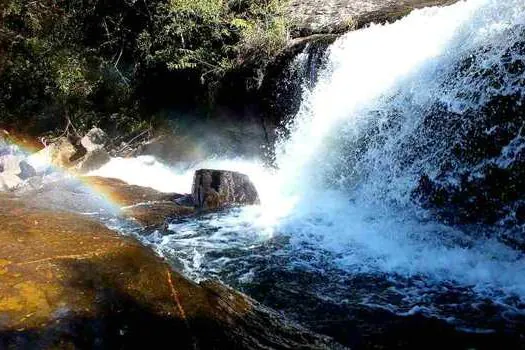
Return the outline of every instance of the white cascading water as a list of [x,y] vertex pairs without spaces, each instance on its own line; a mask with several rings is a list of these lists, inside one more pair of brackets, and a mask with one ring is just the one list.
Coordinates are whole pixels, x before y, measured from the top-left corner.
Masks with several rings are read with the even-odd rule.
[[[478,274],[504,283],[509,276],[508,286],[525,292],[525,279],[515,270],[502,277],[501,266],[493,261],[486,266],[483,262],[484,250],[452,250],[440,245],[439,237],[453,230],[434,223],[423,224],[416,216],[410,195],[421,173],[435,173],[445,151],[443,143],[407,166],[402,157],[421,143],[434,141],[411,139],[423,122],[422,113],[437,103],[442,103],[459,115],[474,104],[482,105],[486,94],[503,95],[517,83],[508,80],[496,91],[488,91],[470,76],[453,82],[459,62],[483,48],[488,48],[471,73],[493,66],[522,36],[525,23],[525,3],[521,1],[471,0],[443,8],[431,8],[415,11],[404,19],[389,25],[374,25],[369,28],[348,34],[331,46],[328,63],[315,89],[306,93],[301,110],[290,126],[291,137],[278,146],[280,192],[300,198],[286,222],[292,225],[317,215],[329,224],[327,230],[316,228],[314,234],[332,250],[344,250],[358,243],[368,247],[386,260],[381,267],[390,271],[425,272],[440,272],[449,277],[467,278],[470,284],[478,281]],[[385,134],[377,144],[369,145],[364,154],[353,157],[357,143],[371,122],[384,123]],[[403,116],[402,126],[392,131],[386,125],[393,112]],[[464,266],[458,267],[459,260],[485,271],[468,271]],[[472,102],[469,93],[481,95]],[[523,81],[523,72],[513,79]],[[422,247],[411,238],[422,239]],[[490,248],[486,257],[493,256]]]
[[[287,244],[276,255],[297,255],[290,259],[292,266],[322,270],[321,261],[328,261],[341,273],[356,274],[395,275],[402,279],[423,278],[426,285],[396,286],[398,292],[414,302],[406,305],[380,305],[399,313],[421,310],[417,300],[432,288],[450,284],[467,288],[480,298],[491,298],[520,314],[514,305],[525,302],[525,256],[493,239],[467,234],[432,219],[410,198],[421,173],[434,175],[450,147],[445,139],[441,144],[435,135],[427,140],[418,132],[424,127],[422,115],[431,111],[433,105],[439,104],[458,115],[492,95],[504,95],[517,86],[524,74],[509,77],[498,88],[482,86],[483,81],[476,79],[476,71],[495,65],[516,42],[524,40],[525,4],[524,0],[468,0],[446,7],[421,9],[392,24],[376,25],[345,35],[332,45],[328,53],[328,63],[313,89],[305,91],[300,111],[289,126],[290,137],[277,144],[277,172],[272,172],[253,162],[210,162],[202,166],[243,171],[251,176],[262,195],[262,206],[232,212],[227,215],[212,214],[198,223],[183,222],[171,224],[172,235],[153,234],[145,239],[162,254],[181,260],[186,272],[195,277],[218,275],[231,263],[237,267],[247,265],[242,263],[243,257],[223,257],[220,252],[235,248],[242,250],[245,256],[270,240],[285,236]],[[128,172],[127,165],[139,160],[115,160],[96,174],[123,178],[132,183],[181,192],[190,191],[191,171],[181,181],[180,172],[151,163],[152,175],[144,175],[143,166],[135,172]],[[484,51],[464,75],[457,73],[460,62]],[[243,282],[253,277],[253,270],[248,266],[244,272],[236,275]],[[375,304],[382,302],[364,295],[362,303]],[[370,138],[365,137],[372,123],[378,131]],[[429,313],[444,316],[428,304],[425,308]],[[398,126],[391,129],[392,115],[398,115]],[[209,235],[199,233],[211,229]],[[133,180],[132,173],[141,175]],[[506,301],[514,297],[514,304]],[[448,130],[452,135],[459,130]]]

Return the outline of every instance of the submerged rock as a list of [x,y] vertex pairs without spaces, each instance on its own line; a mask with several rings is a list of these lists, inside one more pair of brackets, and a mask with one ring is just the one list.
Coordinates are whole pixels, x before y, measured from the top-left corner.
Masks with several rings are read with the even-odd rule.
[[[511,233],[521,240],[521,245],[525,246],[525,235],[523,235],[525,196],[525,113],[523,106],[525,99],[521,91],[525,88],[525,83],[521,79],[515,88],[516,92],[511,94],[506,92],[504,96],[494,96],[478,109],[474,109],[461,114],[448,113],[444,111],[439,114],[435,112],[425,119],[426,127],[431,128],[433,133],[440,136],[444,140],[449,137],[450,149],[433,175],[422,174],[413,193],[413,198],[443,221],[453,224],[467,224],[498,225],[506,228],[505,236]],[[461,131],[452,136],[448,135],[454,124],[461,125]],[[498,70],[493,70],[492,74],[497,77]],[[435,115],[439,116],[439,122],[434,121]]]
[[247,175],[237,172],[221,170],[202,169],[195,172],[193,181],[192,194],[195,206],[200,209],[211,210],[238,205],[248,205],[259,204],[260,200],[257,191],[255,187]]
[[0,197],[0,319],[0,348],[157,348],[172,344],[181,349],[215,349],[220,348],[241,349],[326,349],[339,347],[328,338],[314,334],[282,319],[280,315],[260,305],[253,300],[217,282],[193,283],[182,276],[149,250],[131,239],[119,235],[85,216],[69,213],[48,211],[9,197]]

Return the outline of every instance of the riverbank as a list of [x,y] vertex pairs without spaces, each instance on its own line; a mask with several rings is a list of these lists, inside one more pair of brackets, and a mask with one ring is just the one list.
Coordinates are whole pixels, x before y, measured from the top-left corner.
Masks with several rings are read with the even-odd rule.
[[[1,348],[140,348],[148,346],[160,347],[175,343],[177,347],[191,349],[231,348],[254,349],[272,348],[281,349],[301,348],[305,349],[338,348],[336,344],[326,337],[318,336],[286,320],[279,314],[262,306],[253,300],[216,281],[208,281],[197,284],[188,280],[151,251],[133,239],[116,233],[97,221],[84,215],[51,209],[32,194],[30,199],[1,194],[0,199],[0,342]],[[94,201],[93,197],[78,198],[78,191],[76,200]],[[110,181],[105,184],[106,188],[115,184]]]

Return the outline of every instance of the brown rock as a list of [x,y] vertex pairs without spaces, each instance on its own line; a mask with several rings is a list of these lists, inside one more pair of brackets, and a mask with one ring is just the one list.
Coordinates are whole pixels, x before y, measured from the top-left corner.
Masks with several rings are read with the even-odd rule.
[[288,15],[291,19],[292,24],[292,35],[296,37],[302,37],[317,34],[343,33],[347,31],[362,27],[372,22],[381,23],[398,19],[414,9],[430,6],[447,5],[452,4],[458,0],[329,0],[325,1],[309,0],[291,0],[288,6]]
[[[84,148],[74,144],[69,139],[65,137],[61,137],[55,142],[49,145],[44,149],[40,151],[43,155],[42,158],[44,159],[48,158],[51,164],[58,167],[65,169],[71,168],[77,164],[78,160],[86,154],[86,150]],[[44,156],[48,154],[48,157]]]
[[181,349],[317,349],[338,347],[331,341],[283,320],[279,315],[263,307],[247,297],[216,282],[195,284],[174,271],[163,261],[137,242],[114,233],[102,225],[83,216],[70,213],[52,212],[29,206],[18,199],[0,196],[0,333],[0,348],[12,349],[25,348],[52,349],[59,348],[162,348],[169,344]]
[[99,193],[103,193],[115,203],[122,207],[122,212],[125,216],[134,218],[141,224],[145,226],[161,226],[169,219],[188,216],[194,213],[194,208],[179,204],[175,201],[185,196],[173,193],[163,193],[150,188],[142,187],[128,184],[120,180],[100,177],[86,177],[82,180],[86,182]]
[[255,187],[247,175],[236,172],[220,170],[201,169],[195,172],[193,181],[192,194],[195,205],[198,209],[212,210],[230,206],[259,204],[259,197]]
[[170,201],[183,196],[172,193],[164,193],[148,187],[143,187],[129,184],[121,180],[117,179],[94,176],[87,176],[82,178],[83,182],[87,183],[99,193],[103,193],[113,201],[121,206],[131,206],[141,203],[163,201]]
[[[39,152],[37,157],[48,160],[51,164],[62,169],[70,171],[77,174],[83,174],[99,168],[105,164],[110,160],[110,155],[103,147],[102,145],[95,142],[103,142],[96,137],[103,137],[98,134],[87,136],[80,141],[72,141],[66,137],[62,137]],[[82,145],[86,144],[88,148]]]

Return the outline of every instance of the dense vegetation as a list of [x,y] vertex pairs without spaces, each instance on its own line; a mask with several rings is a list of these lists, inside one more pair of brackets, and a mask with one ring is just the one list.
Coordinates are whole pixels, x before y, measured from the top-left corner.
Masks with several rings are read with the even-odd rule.
[[131,131],[144,128],[162,108],[162,103],[168,100],[174,103],[207,103],[211,101],[224,76],[249,62],[262,63],[282,48],[287,39],[287,27],[283,12],[284,0],[50,0],[40,1],[18,0],[2,0],[0,6],[0,127],[26,129],[22,131],[35,134],[64,128],[69,119],[77,129],[84,129],[96,124],[110,131]]

